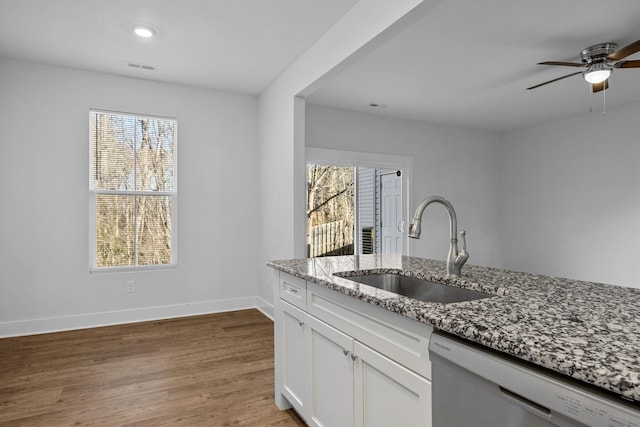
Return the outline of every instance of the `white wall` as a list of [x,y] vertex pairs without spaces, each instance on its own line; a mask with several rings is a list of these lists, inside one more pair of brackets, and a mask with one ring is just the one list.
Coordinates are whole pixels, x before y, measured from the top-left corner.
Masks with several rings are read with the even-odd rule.
[[[456,211],[460,230],[466,229],[470,263],[488,266],[499,266],[501,258],[497,229],[498,167],[499,134],[491,132],[458,128],[352,112],[311,105],[306,106],[306,146],[311,147],[409,156],[413,158],[413,185],[410,217],[421,200],[432,195],[441,195],[451,202]],[[412,255],[442,260],[446,259],[449,245],[448,215],[443,207],[434,205],[428,207],[423,216],[421,239],[413,241]]]
[[[380,43],[396,29],[403,26],[403,20],[407,13],[420,6],[417,15],[427,13],[444,0],[360,0],[324,35],[262,93],[259,99],[260,182],[261,186],[260,221],[261,227],[260,273],[261,279],[259,295],[269,303],[273,301],[273,288],[275,281],[272,269],[264,268],[264,263],[269,260],[304,256],[305,240],[304,135],[305,109],[304,100],[296,97],[306,93],[349,62],[355,60],[376,43]],[[406,19],[415,19],[409,15]]]
[[[259,197],[257,139],[257,98],[248,96],[9,60],[0,61],[0,336],[56,329],[61,329],[255,306],[257,276],[259,227],[256,202]],[[178,121],[178,267],[170,271],[89,274],[88,111],[93,108],[176,117]],[[124,283],[135,279],[136,293],[127,295]]]
[[[313,147],[412,156],[414,161],[413,207],[426,195],[439,194],[450,200],[456,209],[460,228],[466,228],[471,259],[468,263],[640,288],[634,268],[636,262],[635,242],[640,241],[640,148],[635,131],[637,119],[640,115],[640,103],[599,113],[589,113],[501,134],[443,126],[307,105],[306,144]],[[413,256],[445,259],[447,243],[447,220],[443,209],[429,207],[424,216],[422,238],[414,242]]]
[[608,110],[605,116],[600,112],[586,113],[576,117],[542,124],[504,134],[501,153],[500,199],[501,242],[504,268],[635,287],[640,287],[637,270],[640,236],[640,146],[637,129],[640,116],[640,103],[629,106]]

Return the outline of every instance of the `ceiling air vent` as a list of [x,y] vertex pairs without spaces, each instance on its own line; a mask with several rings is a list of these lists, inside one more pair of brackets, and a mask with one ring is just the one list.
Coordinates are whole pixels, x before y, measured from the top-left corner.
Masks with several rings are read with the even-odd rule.
[[155,67],[153,66],[129,62],[127,65],[129,66],[127,67],[145,70],[149,70],[150,71],[155,70]]

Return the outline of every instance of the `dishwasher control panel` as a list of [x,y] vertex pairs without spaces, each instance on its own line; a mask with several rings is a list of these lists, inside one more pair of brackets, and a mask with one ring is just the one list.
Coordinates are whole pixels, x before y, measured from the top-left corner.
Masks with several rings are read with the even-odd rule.
[[580,421],[590,426],[621,427],[640,427],[640,413],[635,414],[631,413],[631,408],[628,413],[626,408],[618,408],[611,402],[602,401],[598,402],[589,396],[581,396],[571,390],[556,390],[553,396],[557,404],[556,410],[560,411],[569,417]]

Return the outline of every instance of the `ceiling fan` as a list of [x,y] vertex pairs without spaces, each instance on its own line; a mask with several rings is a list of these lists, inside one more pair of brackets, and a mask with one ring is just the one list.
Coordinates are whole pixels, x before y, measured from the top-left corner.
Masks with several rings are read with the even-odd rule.
[[614,68],[640,68],[640,60],[633,60],[623,61],[621,60],[635,53],[640,51],[640,40],[639,40],[619,49],[615,43],[604,43],[598,44],[585,48],[580,52],[581,62],[544,61],[537,64],[542,65],[565,66],[572,67],[585,68],[585,71],[579,71],[544,82],[527,88],[527,90],[534,89],[581,73],[586,81],[591,84],[593,93],[598,92],[608,88],[608,79]]

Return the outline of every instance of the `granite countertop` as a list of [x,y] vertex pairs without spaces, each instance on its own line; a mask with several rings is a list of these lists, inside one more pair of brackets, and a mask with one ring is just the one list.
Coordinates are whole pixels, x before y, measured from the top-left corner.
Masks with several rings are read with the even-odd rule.
[[[397,255],[364,255],[276,261],[268,262],[268,266],[319,284],[434,327],[613,392],[640,404],[640,289],[595,283],[468,265],[463,268],[463,277],[447,280],[445,262]],[[489,293],[497,297],[457,303],[442,304],[419,301],[335,276],[335,272],[393,272]]]

